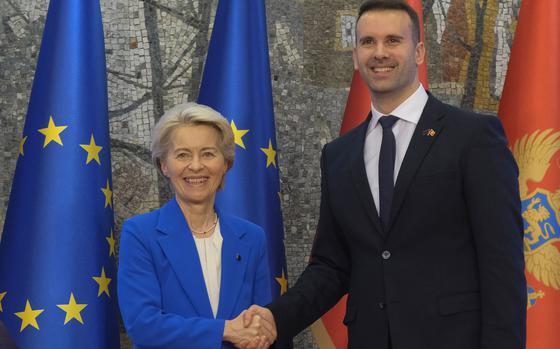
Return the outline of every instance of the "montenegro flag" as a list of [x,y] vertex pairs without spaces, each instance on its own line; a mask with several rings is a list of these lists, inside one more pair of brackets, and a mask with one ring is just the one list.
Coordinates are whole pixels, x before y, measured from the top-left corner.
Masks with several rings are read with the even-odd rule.
[[527,349],[560,349],[560,333],[557,328],[560,321],[560,137],[560,21],[560,1],[523,0],[521,7],[504,89],[500,103],[499,114],[502,120],[514,155],[520,169],[519,180],[524,226],[524,244],[528,290]]

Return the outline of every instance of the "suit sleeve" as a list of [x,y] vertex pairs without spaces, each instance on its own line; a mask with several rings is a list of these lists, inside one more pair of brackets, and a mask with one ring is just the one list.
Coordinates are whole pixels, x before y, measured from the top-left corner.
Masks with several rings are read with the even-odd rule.
[[474,236],[479,268],[481,307],[481,349],[525,349],[526,285],[524,273],[523,238],[523,229],[518,182],[518,170],[512,155],[508,148],[500,121],[497,117],[481,116],[477,118],[477,127],[465,161],[464,182],[469,218]]
[[199,317],[192,317],[186,318],[176,314],[166,313],[162,310],[160,286],[149,248],[141,238],[141,234],[137,234],[141,228],[127,220],[123,226],[121,241],[118,277],[118,288],[119,304],[124,324],[130,337],[135,344],[143,347],[168,349],[175,348],[220,348],[221,346],[225,321],[221,319],[211,319]]
[[280,340],[293,337],[315,321],[333,306],[347,292],[350,272],[350,265],[348,247],[331,209],[329,201],[328,164],[327,156],[328,146],[324,147],[321,162],[322,177],[321,182],[321,197],[319,221],[311,255],[311,261],[294,286],[289,289],[287,293],[267,306],[273,313],[277,327],[278,336]]

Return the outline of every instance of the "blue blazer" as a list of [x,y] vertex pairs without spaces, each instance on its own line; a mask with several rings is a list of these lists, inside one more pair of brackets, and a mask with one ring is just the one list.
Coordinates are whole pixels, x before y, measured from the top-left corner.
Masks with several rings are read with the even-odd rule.
[[213,316],[195,243],[190,230],[175,198],[158,210],[133,217],[125,222],[122,229],[118,278],[118,290],[119,304],[125,327],[136,348],[182,348],[234,348],[229,344],[222,341],[225,319],[233,319],[252,304],[265,305],[271,300],[270,276],[264,231],[259,226],[217,209],[223,241],[220,297],[217,316]]

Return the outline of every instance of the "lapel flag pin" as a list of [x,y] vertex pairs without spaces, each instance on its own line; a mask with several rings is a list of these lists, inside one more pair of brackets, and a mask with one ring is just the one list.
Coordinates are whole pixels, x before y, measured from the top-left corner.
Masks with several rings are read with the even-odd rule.
[[434,129],[430,128],[431,129],[427,129],[422,132],[422,133],[424,136],[433,137],[436,135],[436,131]]

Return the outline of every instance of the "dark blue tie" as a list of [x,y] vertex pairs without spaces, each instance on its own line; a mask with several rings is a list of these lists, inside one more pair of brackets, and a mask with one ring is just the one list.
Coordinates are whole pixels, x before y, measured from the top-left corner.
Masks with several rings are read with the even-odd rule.
[[394,169],[396,149],[396,144],[394,135],[392,131],[392,127],[398,119],[398,117],[391,115],[380,117],[379,122],[383,129],[378,168],[379,174],[379,214],[384,232],[387,232],[390,216],[394,187]]

